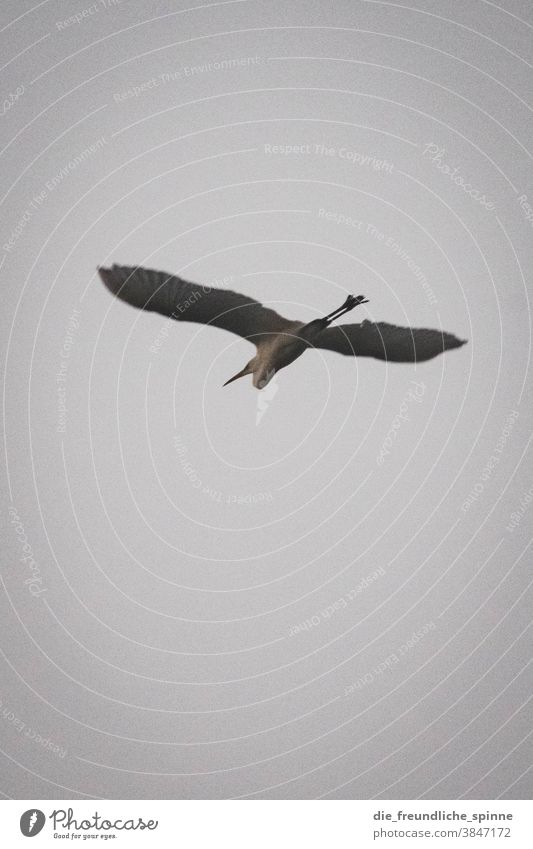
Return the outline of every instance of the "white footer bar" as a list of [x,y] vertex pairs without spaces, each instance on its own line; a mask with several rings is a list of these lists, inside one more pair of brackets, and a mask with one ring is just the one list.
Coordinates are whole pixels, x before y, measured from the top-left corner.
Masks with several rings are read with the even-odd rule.
[[[359,849],[395,846],[428,847],[504,847],[520,849],[533,846],[533,804],[525,800],[421,801],[390,800],[316,801],[252,800],[233,801],[181,800],[118,800],[86,801],[7,800],[0,803],[0,832],[5,847],[81,845],[128,847],[183,847],[187,849],[297,849]],[[36,838],[35,844],[28,844],[28,838]]]

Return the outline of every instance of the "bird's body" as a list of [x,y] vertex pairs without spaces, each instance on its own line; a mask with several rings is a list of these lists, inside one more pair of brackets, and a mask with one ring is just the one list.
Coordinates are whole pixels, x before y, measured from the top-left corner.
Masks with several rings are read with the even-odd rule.
[[304,353],[307,347],[306,342],[297,335],[303,324],[298,322],[292,333],[278,333],[274,335],[265,335],[264,340],[259,342],[257,355],[250,361],[251,367],[250,371],[253,375],[253,385],[257,388],[264,388],[276,372],[287,366]]
[[98,268],[99,273],[107,288],[117,297],[138,308],[163,314],[179,321],[184,320],[218,327],[237,334],[256,345],[257,353],[238,374],[224,384],[253,373],[253,385],[259,389],[264,388],[276,372],[290,364],[311,347],[327,349],[350,356],[369,356],[393,362],[415,362],[429,359],[448,349],[459,347],[465,343],[452,334],[437,330],[398,327],[382,322],[376,323],[365,320],[361,324],[341,325],[330,329],[331,323],[355,307],[368,302],[363,296],[348,296],[343,305],[324,317],[307,322],[286,319],[273,310],[246,296],[232,291],[199,286],[172,275],[139,267],[113,266],[109,268]]

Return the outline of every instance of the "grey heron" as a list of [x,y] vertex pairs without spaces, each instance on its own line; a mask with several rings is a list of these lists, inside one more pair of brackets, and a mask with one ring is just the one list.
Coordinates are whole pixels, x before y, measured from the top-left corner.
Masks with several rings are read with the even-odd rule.
[[355,307],[369,302],[364,296],[349,295],[341,306],[324,317],[307,322],[289,320],[250,297],[230,290],[212,288],[189,282],[168,273],[144,268],[114,265],[110,268],[98,267],[99,275],[106,286],[116,297],[139,309],[156,312],[174,319],[214,326],[232,332],[256,345],[256,354],[241,370],[227,381],[224,385],[252,373],[254,388],[263,389],[277,372],[288,365],[311,347],[333,351],[350,356],[366,356],[392,362],[417,362],[430,359],[447,350],[462,346],[466,342],[450,333],[433,329],[404,327],[365,320],[360,323],[329,327],[333,322]]

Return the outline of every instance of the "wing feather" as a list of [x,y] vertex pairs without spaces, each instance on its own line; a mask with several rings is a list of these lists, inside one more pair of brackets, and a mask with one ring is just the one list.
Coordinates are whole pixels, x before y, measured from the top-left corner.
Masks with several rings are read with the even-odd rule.
[[428,360],[450,349],[461,347],[465,342],[454,335],[440,330],[397,326],[383,322],[376,323],[365,320],[361,324],[341,325],[325,329],[313,343],[315,347],[331,350],[349,356],[365,356],[393,362],[414,362]]
[[260,341],[262,334],[281,332],[295,324],[252,298],[233,291],[213,288],[189,282],[169,273],[144,268],[114,265],[110,268],[99,267],[98,271],[103,282],[114,295],[138,309],[154,311],[177,320],[212,325],[231,332],[247,339]]

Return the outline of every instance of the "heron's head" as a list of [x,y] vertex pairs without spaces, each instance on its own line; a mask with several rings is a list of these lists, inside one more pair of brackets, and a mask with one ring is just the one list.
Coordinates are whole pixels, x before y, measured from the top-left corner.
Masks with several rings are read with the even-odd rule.
[[255,357],[249,361],[243,369],[223,384],[225,386],[234,381],[249,374],[253,374],[253,384],[255,388],[262,389],[268,384],[275,374],[275,369],[270,365],[261,362]]
[[272,380],[277,370],[271,366],[263,366],[254,371],[253,382],[254,387],[258,389],[262,389],[266,387],[268,383]]
[[255,357],[247,363],[243,369],[228,380],[222,385],[225,386],[234,381],[249,374],[254,374],[254,384],[255,382],[255,371],[257,358]]

